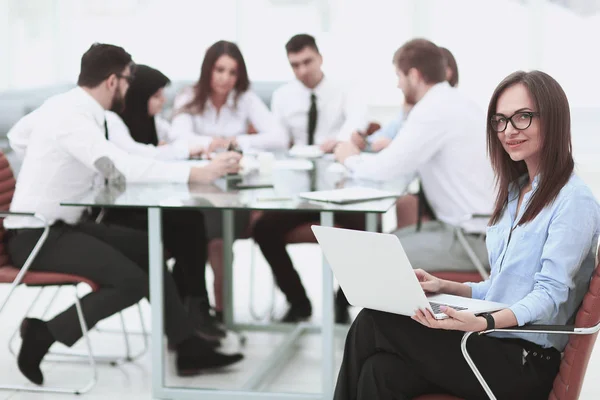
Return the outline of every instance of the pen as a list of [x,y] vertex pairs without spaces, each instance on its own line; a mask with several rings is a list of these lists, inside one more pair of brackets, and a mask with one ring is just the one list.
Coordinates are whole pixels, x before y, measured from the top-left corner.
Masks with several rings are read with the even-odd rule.
[[243,153],[240,147],[236,146],[234,146],[233,142],[234,141],[230,142],[227,148],[227,151],[232,151],[237,152],[241,154],[243,154]]

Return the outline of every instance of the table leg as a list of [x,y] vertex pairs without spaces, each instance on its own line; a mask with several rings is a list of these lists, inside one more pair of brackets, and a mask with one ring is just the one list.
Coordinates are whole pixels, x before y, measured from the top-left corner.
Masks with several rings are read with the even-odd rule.
[[378,218],[378,214],[374,213],[367,213],[365,217],[366,219],[366,231],[372,232],[376,232],[378,231],[377,226]]
[[163,306],[164,299],[163,272],[164,267],[163,254],[161,208],[148,208],[149,271],[150,285],[151,311],[152,322],[151,345],[152,367],[152,393],[155,398],[160,398],[163,390],[165,386],[164,381],[164,329]]
[[[333,295],[333,277],[332,272],[328,263],[323,255],[322,264],[322,291],[323,303],[322,340],[323,354],[322,373],[323,377],[322,382],[323,399],[331,399],[333,395],[335,354],[334,343],[334,318]],[[320,212],[320,225],[334,227],[334,217],[333,212]]]
[[222,210],[223,236],[223,281],[224,323],[227,329],[232,329],[234,324],[233,283],[233,273],[232,269],[233,263],[234,224],[234,210]]

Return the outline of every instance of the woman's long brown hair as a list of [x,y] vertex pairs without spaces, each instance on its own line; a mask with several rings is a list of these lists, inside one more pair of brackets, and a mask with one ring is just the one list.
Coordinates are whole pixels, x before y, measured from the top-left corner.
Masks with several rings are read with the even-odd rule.
[[236,103],[240,95],[249,89],[250,83],[246,65],[242,54],[239,48],[235,43],[222,40],[215,43],[207,49],[201,68],[201,72],[199,80],[193,87],[194,95],[193,99],[179,110],[181,112],[188,112],[194,114],[202,114],[205,105],[211,93],[211,84],[213,68],[218,59],[223,55],[227,55],[233,58],[237,63],[237,79],[234,88],[236,92]]
[[528,91],[534,103],[539,116],[541,139],[540,161],[538,173],[539,177],[539,182],[523,215],[518,224],[521,225],[534,219],[543,209],[554,201],[565,184],[569,181],[574,169],[574,163],[572,155],[570,111],[568,100],[563,90],[556,80],[546,73],[539,71],[524,72],[518,71],[505,78],[494,91],[489,105],[487,117],[487,148],[496,177],[496,184],[498,192],[493,213],[489,225],[497,224],[509,200],[509,184],[516,183],[517,179],[528,171],[524,161],[513,161],[503,147],[498,135],[491,127],[491,118],[497,111],[497,102],[500,95],[508,88],[521,83]]

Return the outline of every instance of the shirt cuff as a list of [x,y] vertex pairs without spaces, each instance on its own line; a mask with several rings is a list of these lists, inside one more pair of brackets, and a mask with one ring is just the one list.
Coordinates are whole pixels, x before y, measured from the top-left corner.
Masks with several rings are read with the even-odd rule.
[[522,302],[517,302],[508,308],[512,311],[516,318],[518,323],[518,326],[522,326],[532,321],[530,310],[528,309],[526,305],[522,304]]
[[190,151],[191,143],[187,140],[176,140],[176,141],[172,143],[173,148],[176,159],[183,160],[188,159],[190,155]]
[[471,288],[472,292],[471,294],[471,298],[475,299],[484,300],[485,294],[482,289],[480,284],[479,283],[469,282],[464,283]]
[[206,149],[208,149],[208,147],[214,138],[210,136],[199,135],[195,135],[189,138],[189,144],[192,145],[202,146]]
[[169,182],[178,183],[188,183],[191,171],[191,167],[188,165],[171,162],[171,163],[165,162],[167,163],[163,163],[165,175],[166,177],[170,177]]
[[241,135],[236,137],[236,141],[241,150],[244,152],[251,148],[251,144],[252,140],[250,136],[251,135]]
[[360,155],[354,155],[347,158],[344,163],[344,166],[350,170],[350,171],[354,171],[355,168],[360,164],[361,160]]

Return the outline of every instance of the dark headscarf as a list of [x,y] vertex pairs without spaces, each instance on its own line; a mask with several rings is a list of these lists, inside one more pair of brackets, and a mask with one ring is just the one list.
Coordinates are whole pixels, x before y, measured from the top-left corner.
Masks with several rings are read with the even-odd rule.
[[160,89],[168,85],[170,82],[169,78],[159,71],[145,65],[136,65],[133,81],[131,83],[125,98],[125,109],[120,115],[127,126],[133,139],[140,143],[158,145],[158,138],[154,117],[148,114],[148,100]]

